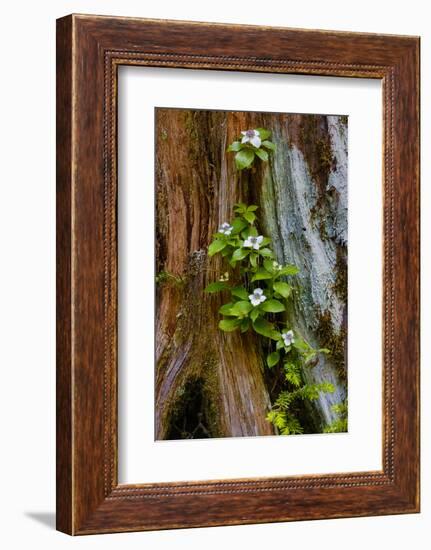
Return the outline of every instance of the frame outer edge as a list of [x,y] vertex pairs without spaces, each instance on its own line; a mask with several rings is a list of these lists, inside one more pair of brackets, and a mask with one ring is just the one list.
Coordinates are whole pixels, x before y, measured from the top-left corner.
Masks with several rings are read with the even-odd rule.
[[398,199],[395,203],[396,214],[398,218],[394,228],[396,237],[395,291],[396,309],[400,314],[396,315],[395,323],[404,345],[397,351],[398,343],[394,343],[394,353],[399,352],[399,361],[403,361],[410,367],[403,370],[399,369],[399,375],[396,402],[401,402],[403,406],[397,407],[395,417],[400,446],[404,451],[398,455],[397,469],[400,474],[399,486],[411,512],[416,513],[420,511],[420,102],[420,38],[412,38],[410,50],[401,58],[396,70],[396,93],[399,101],[395,115],[395,130],[397,146],[393,153],[400,159],[396,179]]
[[[109,50],[104,40],[121,42],[118,29],[93,26],[95,17],[72,15],[57,21],[57,254],[57,298],[58,302],[57,317],[57,529],[69,534],[84,534],[101,532],[248,523],[305,519],[301,514],[284,517],[274,515],[261,518],[243,515],[228,520],[223,512],[222,519],[212,519],[206,511],[202,520],[187,522],[180,506],[199,495],[188,493],[173,500],[167,495],[166,506],[159,501],[160,513],[154,510],[153,506],[140,504],[129,495],[112,501],[114,487],[102,496],[101,467],[97,462],[88,468],[88,459],[100,458],[100,431],[95,430],[93,414],[96,406],[88,402],[84,382],[95,384],[100,377],[92,368],[91,356],[83,356],[80,346],[80,339],[87,346],[93,335],[81,335],[84,327],[74,326],[73,314],[78,323],[83,310],[80,293],[84,287],[78,276],[86,273],[78,267],[89,259],[79,256],[79,244],[84,234],[78,222],[83,219],[85,199],[98,199],[96,193],[92,194],[86,182],[88,176],[76,163],[81,161],[80,141],[73,143],[80,135],[84,140],[87,128],[78,116],[74,124],[74,112],[78,108],[83,115],[89,107],[88,96],[82,97],[80,75],[87,62],[85,54],[91,55],[91,62],[100,61],[104,50]],[[418,484],[418,393],[418,355],[414,354],[414,379],[409,386],[414,394],[414,405],[408,410],[398,411],[408,426],[408,440],[413,446],[407,454],[406,463],[408,475],[403,474],[398,464],[402,485],[388,487],[385,494],[369,489],[370,498],[384,499],[372,509],[360,511],[347,508],[341,514],[315,515],[314,517],[346,517],[418,511],[418,490],[412,487]],[[418,39],[406,36],[399,45],[399,38],[381,35],[369,35],[371,43],[379,37],[388,38],[390,55],[400,55],[400,51],[414,50],[413,58],[418,62]],[[418,155],[413,155],[407,168],[414,171],[410,178],[413,195],[410,213],[418,207]],[[410,215],[407,219],[412,226],[413,260],[417,261],[418,226]],[[418,304],[412,304],[408,309],[413,324],[412,335],[417,339]],[[406,269],[405,276],[416,285],[412,296],[416,296],[418,276],[416,265]],[[418,77],[415,66],[412,77],[405,90],[418,94]],[[111,442],[112,435],[109,417],[103,424],[104,434],[110,433],[107,440]],[[98,91],[93,89],[90,98],[100,110]],[[367,77],[367,73],[352,69],[352,76]],[[99,121],[92,120],[89,134],[98,127]],[[76,374],[76,407],[73,402],[75,370]],[[406,110],[418,122],[418,111]],[[235,500],[246,499],[233,491],[225,491],[232,493]],[[128,507],[135,517],[125,521]],[[418,125],[413,125],[412,135],[418,137]],[[116,17],[104,22],[115,27]],[[98,65],[96,72],[98,87],[101,83]],[[166,22],[154,22],[162,27],[166,30]],[[357,493],[356,489],[347,489],[346,494]],[[78,355],[73,356],[74,338]],[[211,499],[213,503],[222,504],[222,499]],[[413,413],[414,419],[405,418],[408,412]],[[139,51],[141,44],[139,39],[134,47]],[[331,66],[326,73],[336,75]],[[147,515],[157,514],[153,522]],[[394,499],[391,506],[384,498]],[[91,167],[91,175],[100,169]],[[411,503],[414,499],[417,503],[414,511]],[[407,403],[401,398],[400,408]],[[82,413],[90,413],[90,417],[84,418]],[[91,42],[91,52],[85,51]],[[163,513],[171,515],[163,520]],[[92,377],[85,381],[82,375]],[[73,228],[75,216],[78,224]],[[95,442],[97,447],[95,452],[92,446]],[[82,38],[85,34],[85,47]],[[416,339],[414,345],[418,352]]]
[[56,529],[67,534],[74,534],[73,513],[74,508],[73,497],[73,406],[72,393],[73,389],[72,340],[72,186],[73,155],[72,151],[73,145],[72,111],[73,107],[73,16],[69,16],[56,20],[56,67],[57,71],[56,84],[56,194],[56,227],[57,231],[56,242]]

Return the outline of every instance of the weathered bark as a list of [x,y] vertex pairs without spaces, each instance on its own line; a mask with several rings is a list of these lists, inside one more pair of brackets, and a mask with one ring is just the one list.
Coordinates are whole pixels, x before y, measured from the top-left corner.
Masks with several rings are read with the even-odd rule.
[[263,168],[262,181],[258,193],[264,230],[273,238],[273,245],[280,262],[292,263],[300,267],[300,273],[291,282],[297,288],[288,317],[312,346],[330,348],[330,356],[321,355],[316,365],[311,369],[304,369],[305,376],[311,382],[331,382],[335,388],[334,393],[321,393],[316,407],[321,419],[322,426],[335,420],[336,415],[330,407],[345,400],[346,396],[347,362],[347,117],[310,115],[264,115],[261,124],[273,131],[273,138],[278,147],[277,153],[272,157],[270,165]]
[[200,392],[201,396],[193,395],[191,399],[200,400],[197,413],[203,416],[192,421],[197,425],[199,419],[212,437],[262,435],[274,433],[272,427],[265,418],[270,406],[270,401],[263,377],[261,355],[257,339],[253,335],[225,334],[218,329],[219,309],[223,302],[221,296],[210,296],[203,293],[204,286],[221,276],[221,264],[218,259],[208,260],[206,251],[212,235],[222,223],[231,217],[234,204],[242,198],[241,188],[235,181],[236,177],[233,165],[226,158],[226,136],[235,134],[242,125],[238,123],[236,129],[231,128],[233,120],[228,121],[225,114],[214,112],[195,112],[160,109],[157,114],[156,192],[157,200],[157,272],[165,271],[183,279],[182,283],[159,285],[157,293],[156,337],[156,435],[158,439],[168,438],[173,431],[190,433],[193,426],[172,426],[173,421],[181,422],[178,408],[185,407],[184,391]]
[[[289,316],[294,324],[313,345],[338,346],[337,360],[323,358],[307,375],[312,380],[331,380],[336,386],[336,393],[323,395],[316,406],[323,425],[333,419],[330,404],[339,402],[345,397],[344,366],[346,302],[347,206],[345,202],[346,168],[346,127],[343,118],[335,117],[157,109],[156,126],[156,201],[157,229],[156,242],[157,274],[168,273],[168,278],[157,286],[156,333],[156,438],[207,436],[211,437],[265,435],[275,433],[265,417],[271,405],[264,374],[264,358],[259,340],[254,334],[224,333],[218,329],[218,309],[227,297],[204,294],[203,290],[208,283],[218,279],[224,269],[219,258],[208,259],[206,253],[212,235],[222,223],[231,219],[234,203],[241,201],[260,205],[259,215],[260,227],[271,237],[279,261],[294,263],[301,269],[298,282],[304,289],[296,293]],[[250,172],[237,173],[232,155],[226,153],[227,146],[245,129],[260,126],[270,129],[279,148],[269,164],[261,164]]]

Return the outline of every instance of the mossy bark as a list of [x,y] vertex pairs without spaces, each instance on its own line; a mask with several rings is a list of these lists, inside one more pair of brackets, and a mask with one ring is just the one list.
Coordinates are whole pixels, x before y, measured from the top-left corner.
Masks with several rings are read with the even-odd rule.
[[314,420],[318,430],[337,419],[331,407],[345,400],[347,393],[347,144],[347,118],[340,116],[306,115],[266,115],[261,115],[260,124],[273,132],[273,140],[278,144],[277,152],[267,165],[261,165],[256,204],[260,204],[263,229],[273,238],[273,246],[280,262],[294,263],[301,271],[291,282],[295,289],[288,318],[308,342],[315,347],[329,348],[330,356],[321,355],[313,367],[304,369],[304,375],[309,382],[316,383],[327,381],[335,385],[334,393],[322,393],[314,407],[319,417]]
[[[261,229],[272,238],[279,261],[295,263],[302,269],[298,281],[304,288],[296,293],[289,316],[294,324],[312,344],[323,345],[325,338],[340,338],[346,320],[346,280],[338,272],[346,266],[347,236],[347,207],[343,201],[345,190],[335,188],[343,180],[336,171],[347,168],[339,151],[343,144],[340,134],[347,129],[340,117],[326,117],[169,109],[156,109],[156,270],[158,274],[156,318],[156,438],[249,436],[273,434],[273,426],[265,419],[270,406],[269,385],[264,373],[264,350],[255,334],[223,333],[218,328],[219,308],[229,296],[204,294],[203,290],[208,283],[218,279],[225,269],[218,257],[208,259],[206,251],[213,234],[222,223],[231,219],[234,203],[241,201],[260,205],[259,216]],[[227,146],[245,129],[261,126],[270,129],[279,148],[268,165],[258,161],[252,170],[239,172],[235,169],[233,154],[226,153]],[[332,420],[330,405],[343,399],[345,394],[345,382],[339,373],[344,371],[345,360],[336,365],[333,359],[323,359],[306,375],[317,380],[324,375],[335,383],[337,390],[332,399],[324,397],[317,403],[316,427]],[[330,315],[325,327],[331,334],[322,336],[319,318]],[[339,349],[345,353],[345,332]],[[335,144],[333,132],[340,141]]]

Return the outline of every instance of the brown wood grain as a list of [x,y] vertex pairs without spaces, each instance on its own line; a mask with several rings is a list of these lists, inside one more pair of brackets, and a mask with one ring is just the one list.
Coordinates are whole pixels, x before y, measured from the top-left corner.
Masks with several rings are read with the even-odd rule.
[[71,267],[72,257],[71,245],[72,223],[71,182],[72,158],[72,124],[71,117],[72,95],[72,54],[71,27],[66,19],[58,20],[57,35],[57,87],[56,91],[57,107],[57,121],[56,144],[58,154],[56,165],[57,191],[56,196],[57,225],[56,238],[57,277],[56,284],[56,313],[57,317],[56,328],[57,355],[56,400],[56,435],[58,443],[56,450],[57,473],[56,486],[57,529],[67,532],[72,532],[72,461],[72,396],[71,392],[72,382],[72,349],[71,345],[72,333],[71,317],[72,311]]
[[[57,529],[72,534],[278,521],[415,512],[419,511],[419,83],[419,38],[409,37],[213,24],[72,15],[57,21],[57,450]],[[384,406],[383,471],[263,479],[136,485],[117,485],[117,348],[116,147],[117,66],[121,64],[227,70],[292,73],[379,78],[383,81],[384,123],[384,261],[383,346]],[[249,43],[259,44],[259,51],[250,55]]]

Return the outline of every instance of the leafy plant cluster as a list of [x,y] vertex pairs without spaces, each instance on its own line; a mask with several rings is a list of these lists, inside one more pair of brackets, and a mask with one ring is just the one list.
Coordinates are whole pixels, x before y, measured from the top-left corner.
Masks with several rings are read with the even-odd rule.
[[333,433],[346,432],[348,428],[348,411],[347,400],[345,402],[333,405],[331,408],[338,416],[338,418],[332,422],[332,423],[325,427],[324,432],[327,433]]
[[[267,418],[277,429],[280,434],[286,435],[304,433],[295,410],[295,404],[300,400],[312,401],[318,398],[320,392],[333,392],[334,388],[330,383],[314,384],[306,383],[303,376],[303,367],[311,367],[314,358],[320,353],[329,353],[328,349],[314,349],[291,328],[283,318],[293,288],[288,280],[299,272],[295,265],[281,265],[277,262],[268,237],[258,233],[256,212],[258,206],[239,203],[234,207],[235,217],[229,222],[224,223],[214,235],[208,249],[209,256],[221,255],[231,271],[225,272],[218,281],[213,282],[206,287],[205,292],[210,293],[224,292],[230,298],[219,310],[222,317],[219,323],[219,328],[227,332],[239,330],[243,333],[251,330],[261,336],[267,353],[266,364],[269,369],[281,368],[284,375],[283,391],[278,396]],[[241,279],[241,285],[230,281]]]
[[266,163],[269,159],[269,154],[276,150],[276,145],[269,139],[271,136],[271,132],[263,128],[256,128],[258,129],[244,131],[241,138],[233,142],[228,148],[228,152],[235,152],[235,161],[237,169],[240,170],[251,168],[256,158],[257,157]]

